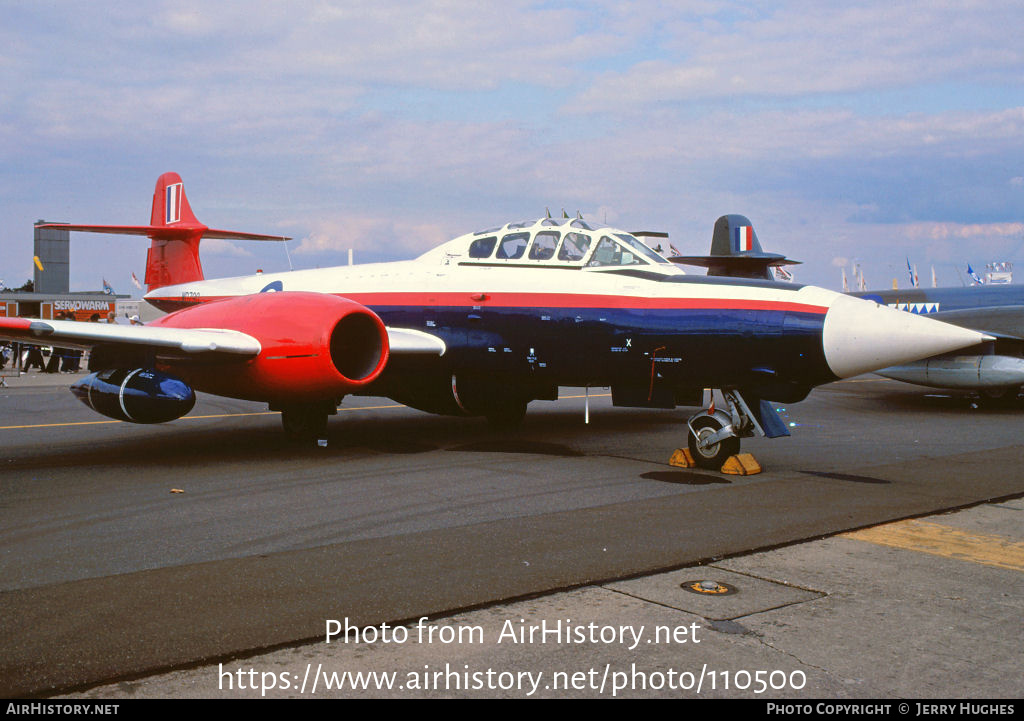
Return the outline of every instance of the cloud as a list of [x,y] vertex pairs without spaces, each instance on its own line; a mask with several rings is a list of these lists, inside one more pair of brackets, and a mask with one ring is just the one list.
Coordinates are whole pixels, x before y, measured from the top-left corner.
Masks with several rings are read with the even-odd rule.
[[409,257],[437,245],[465,231],[451,234],[438,224],[427,222],[413,222],[387,217],[363,216],[351,216],[316,219],[311,231],[299,241],[298,246],[292,251],[296,256],[329,254],[338,255],[345,254],[350,249],[358,251],[369,251],[374,257],[385,256],[393,258]]
[[239,258],[251,258],[253,254],[240,245],[226,240],[212,238],[208,238],[201,241],[201,251],[204,256],[207,254],[221,256]]
[[803,2],[780,3],[769,7],[739,4],[734,7],[680,12],[657,29],[666,58],[640,60],[626,69],[606,70],[566,106],[578,112],[613,111],[624,104],[638,108],[712,98],[759,97],[792,97],[822,93],[839,93],[894,88],[944,80],[961,81],[980,74],[990,82],[1003,82],[1019,86],[1023,50],[1006,28],[1022,24],[1024,11],[1014,0],[1003,0],[986,4],[983,10],[968,3],[865,2],[850,6]]
[[935,240],[958,239],[967,240],[981,238],[1002,238],[1011,237],[1024,238],[1024,223],[1006,223],[966,224],[950,222],[931,222],[929,223],[913,223],[905,226],[905,232],[907,237],[912,240]]

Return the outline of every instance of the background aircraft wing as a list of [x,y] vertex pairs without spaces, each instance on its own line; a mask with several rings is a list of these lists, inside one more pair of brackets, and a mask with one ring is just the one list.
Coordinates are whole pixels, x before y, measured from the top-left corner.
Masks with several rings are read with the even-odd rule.
[[1009,305],[1005,306],[991,306],[930,313],[928,317],[962,327],[983,331],[992,335],[1005,338],[1024,339],[1024,305]]

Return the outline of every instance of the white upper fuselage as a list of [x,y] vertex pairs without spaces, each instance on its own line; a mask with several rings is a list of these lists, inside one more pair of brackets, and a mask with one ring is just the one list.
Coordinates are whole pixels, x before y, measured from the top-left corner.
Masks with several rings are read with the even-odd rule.
[[471,305],[492,299],[479,296],[522,296],[524,306],[549,304],[535,301],[539,295],[569,295],[619,297],[616,306],[630,307],[630,298],[693,298],[808,305],[824,311],[837,294],[823,289],[761,282],[704,282],[701,276],[689,276],[686,283],[651,282],[669,276],[685,276],[684,272],[626,232],[606,227],[591,228],[579,219],[554,220],[547,218],[529,223],[511,223],[495,229],[463,235],[437,247],[414,260],[344,266],[321,269],[259,274],[163,286],[145,295],[154,305],[176,306],[262,292],[303,291],[342,295],[367,305],[397,300],[399,295],[424,304]]

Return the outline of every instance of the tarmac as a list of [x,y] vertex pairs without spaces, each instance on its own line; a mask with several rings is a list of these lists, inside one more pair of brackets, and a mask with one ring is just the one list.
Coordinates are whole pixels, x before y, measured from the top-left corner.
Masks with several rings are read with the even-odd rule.
[[153,428],[114,423],[90,413],[61,388],[69,375],[28,374],[0,393],[3,447],[0,498],[8,523],[0,541],[0,696],[80,698],[705,698],[893,700],[936,699],[1009,700],[1024,697],[1024,481],[1020,407],[986,412],[970,400],[870,378],[827,386],[800,405],[793,440],[748,444],[767,469],[759,475],[739,478],[666,466],[679,415],[612,408],[597,394],[590,399],[592,425],[579,426],[580,397],[533,405],[524,430],[496,440],[471,421],[423,416],[380,399],[357,399],[331,426],[330,447],[285,454],[274,417],[256,405],[203,397],[192,418]]
[[[108,699],[221,698],[580,698],[925,699],[1021,699],[1024,644],[1024,501],[1018,499],[943,515],[897,522],[823,539],[650,576],[591,586],[401,626],[379,625],[345,632],[345,617],[324,620],[324,638],[314,643],[99,687],[66,698]],[[717,592],[698,594],[688,588],[698,581],[712,582]]]

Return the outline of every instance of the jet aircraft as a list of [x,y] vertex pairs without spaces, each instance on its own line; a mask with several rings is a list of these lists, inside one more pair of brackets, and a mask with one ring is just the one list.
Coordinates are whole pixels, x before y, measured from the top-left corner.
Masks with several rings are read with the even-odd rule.
[[[925,289],[918,288],[854,292],[849,295],[875,301],[894,309],[920,314],[952,324],[977,330],[990,335],[989,340],[974,347],[906,363],[876,371],[879,375],[919,385],[977,391],[989,402],[999,402],[1015,398],[1024,382],[1024,289],[1010,285],[987,285],[981,286]],[[755,277],[773,279],[773,268],[798,263],[782,255],[763,252],[752,227],[744,231],[745,237],[743,244],[734,238],[733,227],[750,227],[750,221],[741,216],[724,216],[716,223],[711,252],[709,256],[678,256],[669,258],[673,262],[707,267],[709,275],[728,277]],[[913,279],[916,275],[908,260],[908,268]]]
[[[460,236],[412,260],[205,280],[198,250],[203,237],[269,237],[210,230],[193,216],[179,175],[167,172],[157,180],[149,226],[60,226],[71,230],[148,235],[152,240],[147,260],[145,301],[170,313],[144,326],[102,325],[43,319],[0,318],[0,337],[62,346],[91,348],[88,376],[71,386],[75,395],[97,412],[122,420],[143,423],[171,421],[192,409],[196,390],[223,396],[260,401],[281,412],[286,433],[300,438],[323,437],[328,419],[346,394],[379,395],[432,413],[480,415],[501,426],[520,422],[530,401],[557,398],[558,386],[610,386],[614,405],[669,408],[703,405],[704,388],[718,389],[723,400],[689,418],[688,445],[699,465],[715,469],[740,448],[740,437],[789,435],[769,401],[797,402],[816,385],[981,343],[985,335],[817,287],[769,280],[689,275],[626,232],[577,218],[546,218],[506,224]],[[743,216],[726,216],[718,222],[743,254],[752,252],[753,228]]]
[[995,341],[916,361],[902,363],[876,372],[883,376],[923,386],[978,391],[984,400],[999,401],[1015,398],[1024,383],[1024,287],[1012,285],[985,285],[981,286],[871,291],[850,294],[903,311],[936,319],[955,325],[980,331],[995,337]]

